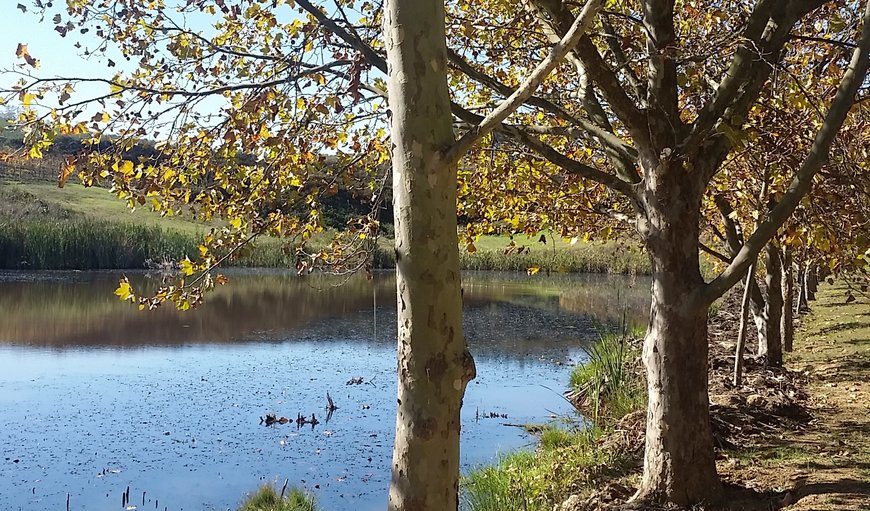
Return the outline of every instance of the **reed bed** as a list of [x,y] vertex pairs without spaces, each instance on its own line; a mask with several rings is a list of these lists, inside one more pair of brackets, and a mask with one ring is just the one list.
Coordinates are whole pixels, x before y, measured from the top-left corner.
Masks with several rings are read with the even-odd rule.
[[199,239],[195,236],[142,225],[88,220],[75,220],[63,221],[40,219],[24,222],[0,222],[0,267],[5,269],[54,270],[130,269],[143,268],[147,260],[176,259],[195,254]]

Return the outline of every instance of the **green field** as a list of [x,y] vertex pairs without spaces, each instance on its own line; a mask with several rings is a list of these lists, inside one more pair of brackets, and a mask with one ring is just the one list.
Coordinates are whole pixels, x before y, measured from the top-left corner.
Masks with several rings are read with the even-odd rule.
[[37,200],[46,204],[51,208],[63,209],[75,214],[81,215],[91,220],[122,223],[130,223],[155,227],[191,234],[200,234],[208,230],[209,226],[180,216],[163,217],[146,207],[139,207],[133,210],[127,207],[126,203],[104,188],[94,187],[87,188],[79,184],[69,183],[62,188],[51,182],[26,182],[10,180],[0,181],[0,197],[5,205],[0,207],[4,220],[17,215],[13,212],[7,211],[10,205],[14,205],[24,200]]

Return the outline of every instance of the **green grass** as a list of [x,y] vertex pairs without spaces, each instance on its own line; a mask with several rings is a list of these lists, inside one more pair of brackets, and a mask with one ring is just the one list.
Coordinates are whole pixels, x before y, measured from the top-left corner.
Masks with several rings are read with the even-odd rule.
[[635,410],[641,409],[645,404],[645,393],[640,375],[634,369],[633,364],[638,358],[638,353],[628,346],[629,337],[637,337],[637,331],[630,335],[614,334],[604,334],[598,342],[584,349],[589,359],[586,363],[576,366],[570,375],[570,384],[576,396],[576,400],[589,415],[594,424],[598,425],[603,421],[617,419]]
[[[461,485],[462,511],[550,511],[573,495],[587,495],[604,479],[623,478],[631,475],[635,462],[627,455],[605,446],[603,440],[612,430],[622,416],[643,408],[645,401],[641,377],[631,369],[637,358],[637,352],[627,347],[626,338],[622,335],[604,335],[597,345],[588,349],[590,358],[588,362],[576,368],[571,377],[572,388],[585,390],[587,396],[594,396],[595,414],[591,425],[583,429],[564,428],[550,425],[542,430],[537,450],[533,452],[522,451],[503,456],[496,465],[476,469],[463,478]],[[632,331],[630,335],[637,336],[643,332]]]
[[84,216],[91,220],[108,222],[127,223],[161,228],[166,230],[199,235],[208,230],[211,226],[179,216],[163,217],[144,206],[132,210],[127,207],[126,203],[104,188],[94,187],[89,188],[78,184],[70,183],[60,189],[55,183],[43,182],[22,182],[7,180],[0,183],[0,188],[5,192],[0,195],[15,194],[27,194],[50,207],[63,209],[77,215]]
[[290,490],[288,495],[282,496],[270,485],[265,485],[256,492],[248,497],[237,510],[240,511],[316,511],[314,499],[297,489]]
[[627,471],[630,464],[623,456],[601,447],[602,430],[596,428],[580,431],[572,431],[555,428],[546,428],[537,452],[520,451],[503,456],[496,465],[479,468],[464,477],[461,483],[461,510],[466,511],[550,511],[571,495],[584,493],[602,479],[621,475]]

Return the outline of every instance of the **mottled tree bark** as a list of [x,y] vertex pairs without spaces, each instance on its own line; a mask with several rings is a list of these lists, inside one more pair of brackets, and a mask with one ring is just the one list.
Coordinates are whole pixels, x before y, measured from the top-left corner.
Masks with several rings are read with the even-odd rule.
[[699,207],[702,189],[685,178],[683,167],[647,174],[644,205],[646,212],[643,230],[652,265],[652,300],[648,330],[644,343],[643,356],[648,385],[648,403],[644,475],[635,501],[664,501],[685,505],[716,500],[721,489],[715,465],[709,413],[707,362],[707,304],[698,299],[704,284],[699,268],[698,245]]
[[443,0],[389,0],[384,9],[384,29],[388,66],[388,84],[392,134],[393,196],[396,242],[398,310],[398,404],[389,507],[390,511],[444,511],[458,509],[460,409],[467,382],[474,377],[474,367],[463,336],[456,213],[456,166],[445,162],[443,151],[454,143],[450,102],[446,76],[445,16]]

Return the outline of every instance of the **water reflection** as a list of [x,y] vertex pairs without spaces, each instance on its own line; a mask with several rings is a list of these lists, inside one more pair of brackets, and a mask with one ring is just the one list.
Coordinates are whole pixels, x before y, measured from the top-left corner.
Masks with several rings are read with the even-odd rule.
[[[61,348],[77,346],[130,347],[256,341],[282,339],[294,331],[316,336],[316,330],[340,330],[351,339],[368,341],[394,338],[395,279],[392,273],[377,273],[371,281],[359,275],[346,280],[327,276],[296,277],[293,273],[277,272],[239,271],[231,274],[231,284],[216,288],[198,310],[181,313],[168,305],[153,311],[141,311],[112,295],[121,274],[113,272],[0,273],[0,310],[4,310],[4,321],[0,323],[0,343]],[[575,276],[533,277],[503,273],[476,272],[463,275],[464,300],[468,319],[467,336],[485,341],[507,337],[513,339],[518,331],[562,337],[572,330],[588,333],[594,324],[613,325],[626,320],[630,324],[643,324],[648,285],[643,279],[595,275]],[[140,273],[128,275],[136,290],[150,291],[160,283],[158,277]]]
[[[68,493],[71,510],[117,510],[128,485],[135,505],[145,491],[145,509],[219,510],[235,507],[242,495],[263,482],[289,480],[314,494],[325,511],[383,510],[388,481],[395,409],[395,284],[391,274],[378,274],[372,282],[358,277],[336,288],[334,279],[319,277],[302,279],[280,272],[238,272],[197,311],[182,314],[168,308],[144,314],[113,296],[118,273],[0,274],[0,305],[5,314],[0,326],[0,510],[64,509]],[[478,377],[468,386],[462,416],[462,468],[491,463],[497,454],[532,443],[521,430],[502,423],[544,422],[553,414],[573,413],[559,393],[568,380],[567,360],[580,358],[583,340],[596,337],[595,325],[644,321],[648,283],[620,277],[592,276],[528,277],[524,275],[476,273],[463,275],[466,333],[477,361]],[[339,406],[329,422],[299,429],[293,424],[262,427],[258,419],[270,411],[294,419],[299,413],[324,419],[327,391]],[[156,285],[143,274],[129,275],[136,285]],[[507,414],[508,419],[480,418],[489,413]],[[363,384],[346,384],[361,377]]]

